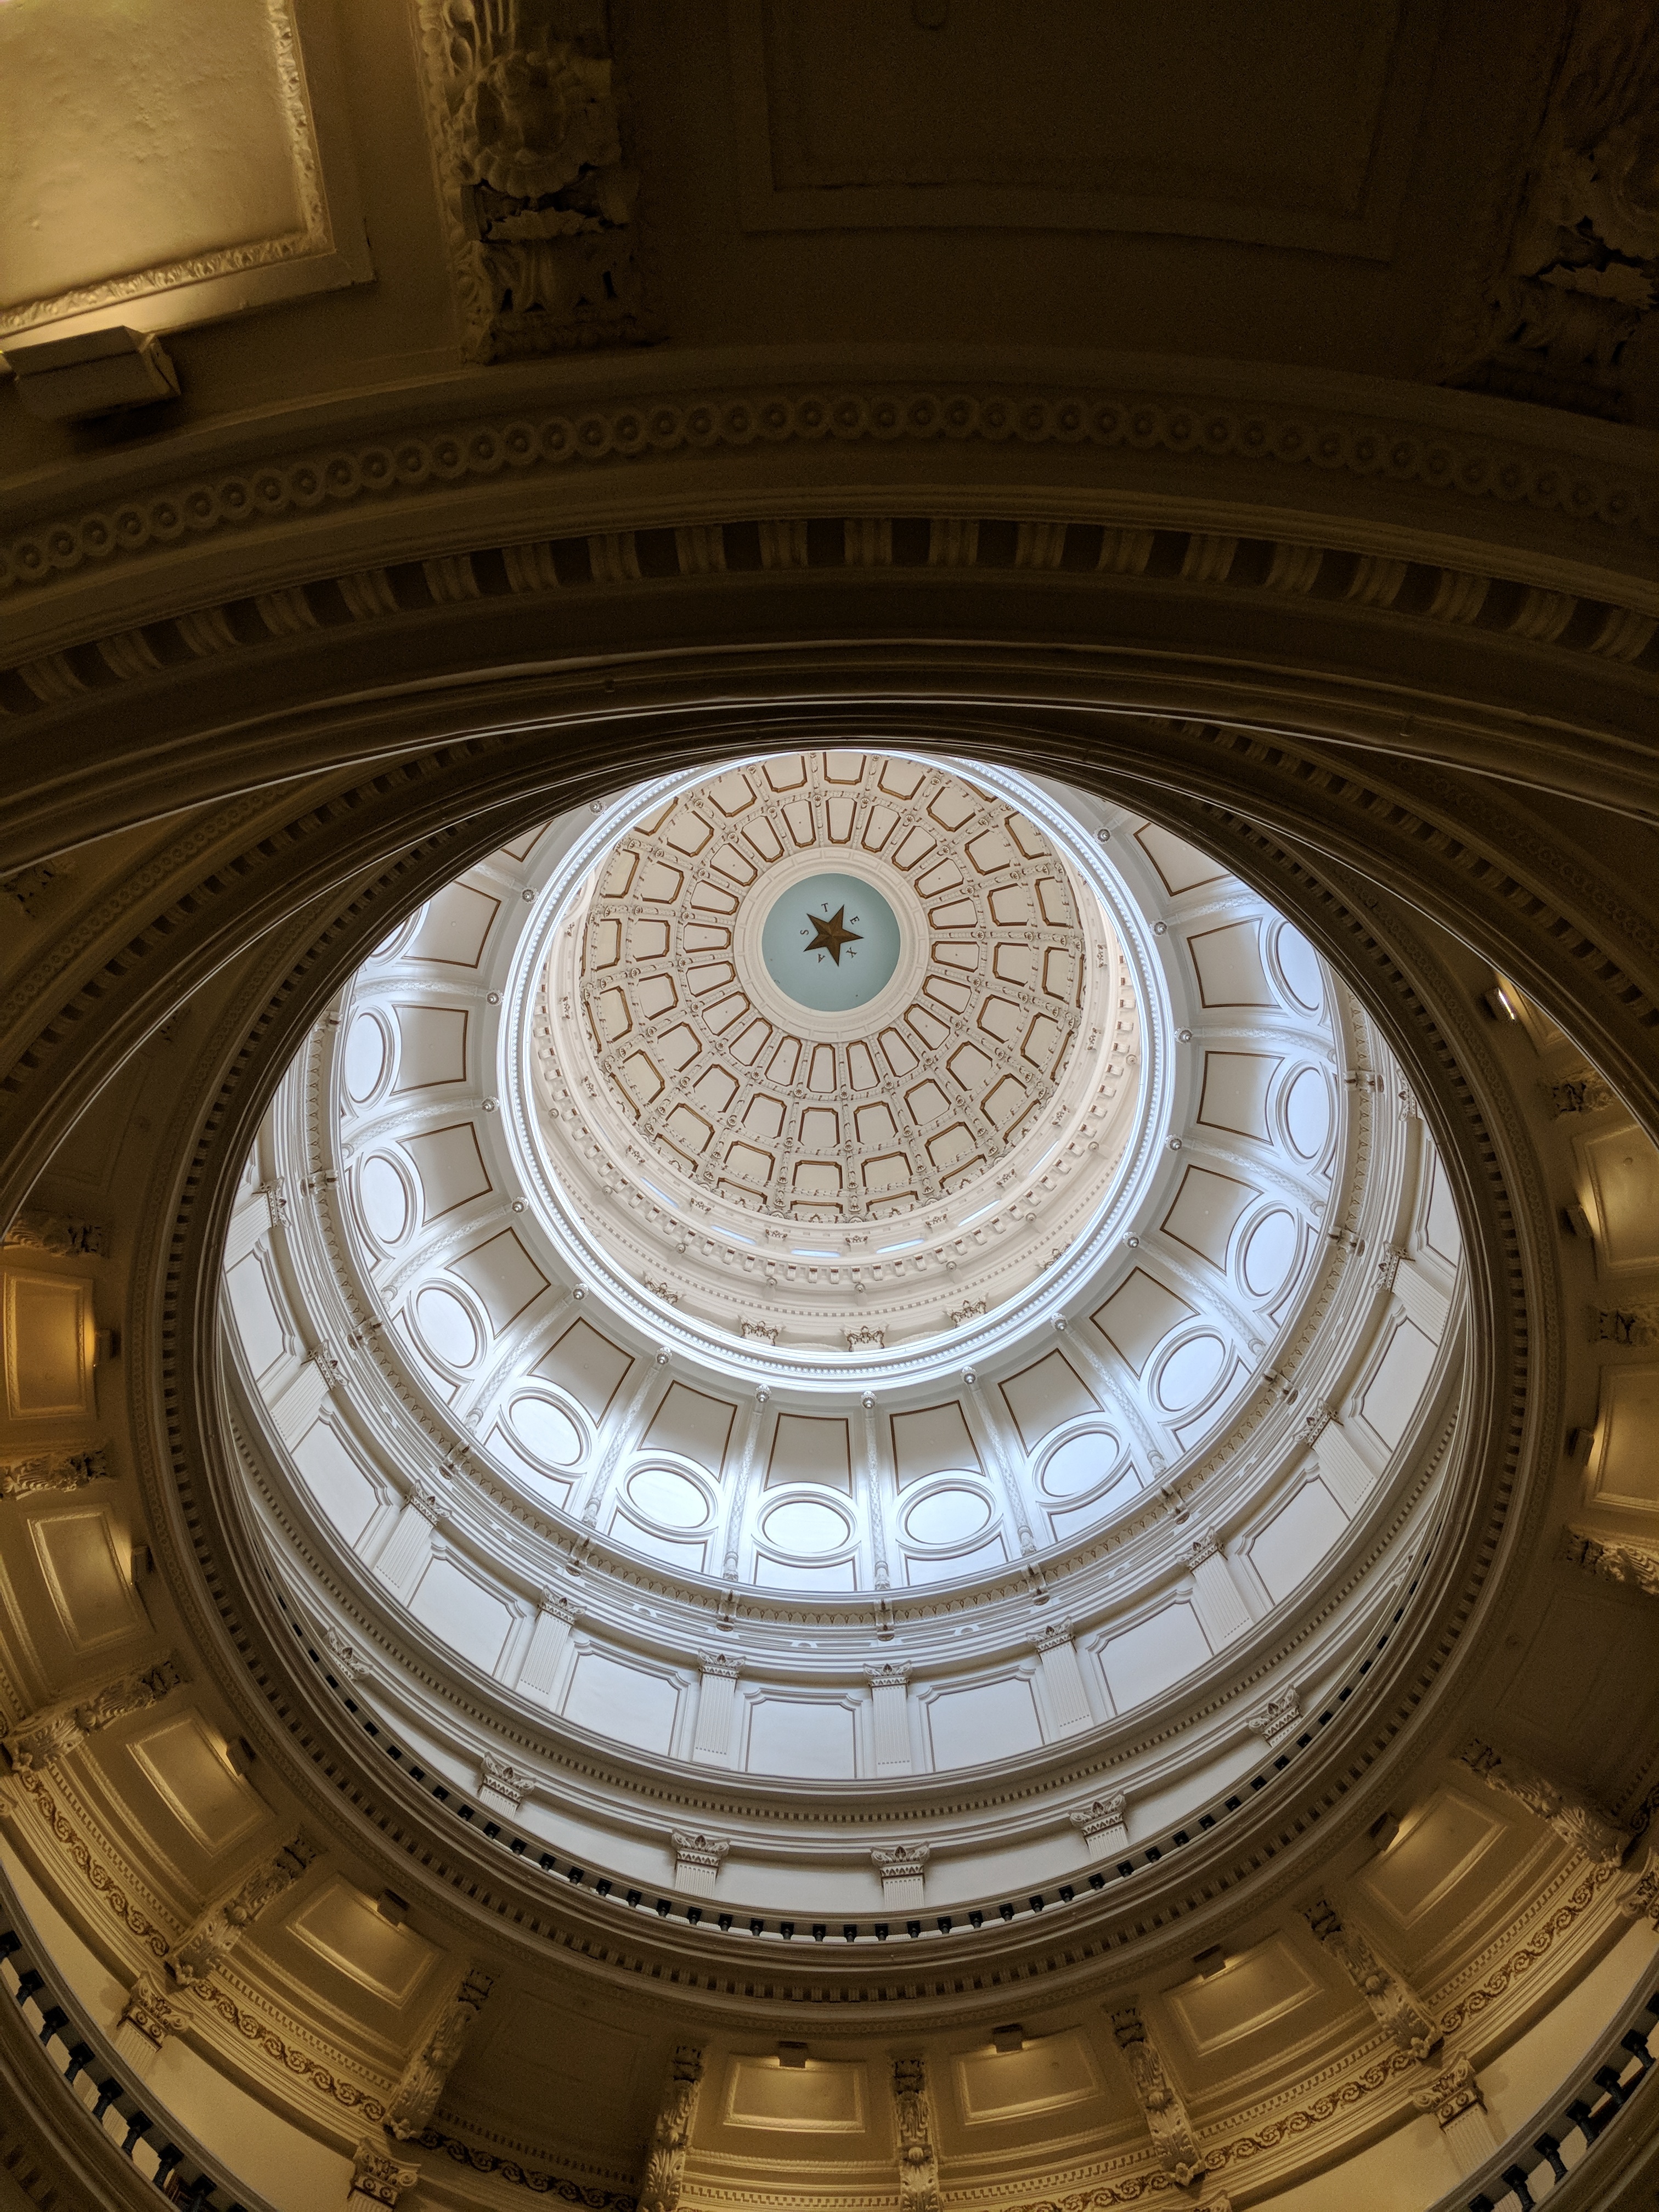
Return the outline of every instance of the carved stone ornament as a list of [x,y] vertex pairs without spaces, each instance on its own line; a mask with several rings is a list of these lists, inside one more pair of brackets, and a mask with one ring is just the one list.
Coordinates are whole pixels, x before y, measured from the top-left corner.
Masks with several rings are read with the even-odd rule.
[[185,2024],[185,2015],[171,2001],[163,1982],[156,1976],[147,1972],[139,1976],[126,1997],[117,2026],[129,2025],[159,2051],[170,2034],[178,2033]]
[[39,1491],[72,1491],[94,1481],[111,1479],[106,1456],[101,1449],[89,1448],[69,1452],[51,1452],[0,1460],[0,1498],[22,1497]]
[[1659,100],[1659,31],[1652,0],[1578,0],[1537,132],[1523,155],[1519,196],[1501,207],[1478,305],[1472,303],[1449,338],[1444,361],[1450,380],[1501,394],[1606,416],[1651,420],[1659,394],[1659,324],[1655,314],[1659,264],[1659,167],[1654,161],[1652,118]]
[[903,1690],[907,1686],[911,1670],[908,1663],[901,1661],[881,1661],[871,1662],[866,1666],[866,1672],[873,1689],[879,1690],[896,1689]]
[[1425,2088],[1413,2093],[1413,2103],[1420,2112],[1431,2112],[1443,2130],[1472,2110],[1486,2108],[1472,2062],[1461,2055],[1451,2061]]
[[434,2112],[443,2087],[492,1987],[495,1977],[476,1965],[469,1971],[417,2054],[410,2061],[388,2105],[385,2124],[386,2131],[398,2141],[410,2141],[422,2135]]
[[1656,1863],[1650,1853],[1649,1864],[1620,1900],[1620,1911],[1632,1918],[1646,1917],[1659,1933],[1659,1862]]
[[711,1884],[730,1848],[729,1842],[696,1832],[673,1831],[670,1836],[677,1859],[677,1875],[682,1877],[689,1871],[704,1874]]
[[12,1725],[0,1741],[14,1769],[42,1765],[69,1754],[89,1735],[108,1727],[129,1714],[145,1711],[188,1679],[172,1656],[147,1668],[123,1675],[79,1701],[62,1701]]
[[1602,1578],[1638,1589],[1650,1597],[1659,1597],[1659,1546],[1626,1537],[1614,1537],[1568,1526],[1562,1530],[1559,1557]]
[[742,1655],[735,1652],[714,1650],[702,1652],[698,1656],[701,1672],[705,1679],[722,1679],[734,1681],[740,1672],[743,1662]]
[[920,2057],[895,2059],[893,2069],[893,2090],[899,2151],[898,2177],[901,2212],[939,2212],[940,2198],[938,2150],[924,2061]]
[[1590,1309],[1590,1340],[1648,1348],[1659,1341],[1659,1301],[1638,1301],[1617,1309]]
[[1095,1799],[1085,1809],[1073,1812],[1069,1817],[1072,1823],[1090,1840],[1103,1838],[1114,1843],[1127,1845],[1127,1795],[1119,1792],[1109,1796]]
[[417,0],[428,124],[433,136],[452,264],[463,312],[468,356],[483,362],[542,356],[573,348],[633,341],[642,336],[633,212],[639,178],[624,162],[604,0]]
[[1151,2040],[1139,2009],[1132,2005],[1111,2012],[1112,2029],[1164,2170],[1182,2188],[1201,2180],[1206,2169],[1182,2100],[1169,2079],[1160,2054]]
[[1479,1739],[1472,1739],[1455,1755],[1488,1788],[1512,1797],[1553,1827],[1561,1838],[1595,1863],[1618,1867],[1630,1843],[1630,1834],[1581,1792],[1551,1780],[1524,1762]]
[[485,1752],[480,1759],[480,1790],[492,1794],[516,1808],[521,1805],[525,1795],[531,1785],[532,1778],[517,1769],[499,1754]]
[[389,2153],[384,2141],[366,2136],[358,2142],[354,2152],[352,2185],[347,2202],[349,2212],[364,2206],[396,2208],[402,2195],[414,2186],[419,2179],[419,2167],[404,2163]]
[[1443,2032],[1406,1985],[1378,1960],[1364,1936],[1346,1926],[1328,1899],[1322,1897],[1303,1910],[1310,1928],[1328,1954],[1334,1958],[1401,2050],[1424,2064],[1443,2043]]
[[1571,1078],[1548,1082],[1543,1087],[1556,1117],[1605,1110],[1614,1103],[1613,1094],[1606,1082],[1587,1072]]
[[301,1832],[246,1876],[238,1889],[227,1899],[206,1911],[170,1951],[165,1962],[169,1975],[182,1987],[205,1980],[234,1949],[248,1925],[299,1878],[320,1853],[321,1847]]
[[912,1845],[900,1844],[872,1848],[870,1858],[879,1872],[884,1888],[890,1884],[913,1882],[920,1884],[931,1854],[931,1846],[923,1844]]
[[684,2185],[684,2172],[703,2072],[703,2048],[698,2045],[681,2044],[676,2047],[654,2125],[636,2212],[678,2212]]
[[1249,1716],[1249,1726],[1265,1738],[1270,1748],[1276,1749],[1297,1732],[1302,1718],[1298,1692],[1292,1686],[1273,1695]]
[[365,1672],[365,1662],[341,1632],[331,1625],[325,1625],[321,1632],[321,1640],[330,1657],[334,1671],[349,1682],[356,1682]]
[[58,1256],[102,1255],[108,1251],[107,1232],[102,1225],[64,1214],[27,1209],[16,1215],[4,1233],[3,1245],[41,1251]]

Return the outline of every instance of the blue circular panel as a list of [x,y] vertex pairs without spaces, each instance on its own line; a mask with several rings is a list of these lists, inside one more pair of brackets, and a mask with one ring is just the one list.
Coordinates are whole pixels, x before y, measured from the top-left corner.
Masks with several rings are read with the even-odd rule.
[[848,873],[826,872],[809,877],[780,893],[765,917],[761,937],[762,955],[770,979],[787,997],[814,1012],[836,1013],[853,1010],[872,1000],[892,978],[902,945],[898,924],[890,905],[867,882]]

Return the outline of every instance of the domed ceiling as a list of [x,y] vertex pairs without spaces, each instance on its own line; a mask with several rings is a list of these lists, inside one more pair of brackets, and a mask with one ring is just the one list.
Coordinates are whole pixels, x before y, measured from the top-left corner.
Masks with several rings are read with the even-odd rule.
[[898,1905],[951,1907],[928,1929],[1080,1899],[1218,1824],[1318,1735],[1363,1707],[1365,1672],[1403,1614],[1458,1457],[1462,1294],[1458,1221],[1414,1101],[1369,1016],[1296,930],[1205,854],[1148,821],[1002,771],[869,752],[784,756],[662,781],[524,834],[434,897],[367,962],[288,1075],[249,1165],[226,1262],[249,1492],[294,1613],[400,1763],[508,1846],[618,1896],[716,1897],[724,1925],[778,1936],[817,1909],[879,1941]]

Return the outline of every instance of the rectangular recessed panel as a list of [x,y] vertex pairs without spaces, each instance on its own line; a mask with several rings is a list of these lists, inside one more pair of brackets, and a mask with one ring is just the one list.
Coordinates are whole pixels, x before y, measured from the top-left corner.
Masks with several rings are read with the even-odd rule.
[[1255,1538],[1250,1547],[1250,1559],[1275,1603],[1284,1598],[1312,1572],[1347,1528],[1346,1516],[1322,1481],[1316,1480],[1305,1484]]
[[855,1716],[849,1707],[838,1704],[775,1697],[756,1699],[750,1709],[746,1763],[748,1771],[808,1778],[851,1780],[855,1775]]
[[933,1474],[951,1469],[982,1471],[960,1403],[952,1400],[945,1404],[893,1414],[890,1424],[897,1480],[900,1486]]
[[1275,2027],[1285,2015],[1321,1996],[1321,1986],[1285,1938],[1276,1936],[1226,1962],[1223,1969],[1206,1978],[1194,1978],[1169,1991],[1165,2000],[1196,2055],[1201,2057]]
[[489,1191],[491,1187],[471,1122],[460,1122],[405,1138],[402,1145],[415,1170],[422,1194],[422,1218],[423,1225]]
[[1097,1410],[1097,1400],[1066,1358],[1057,1350],[1006,1380],[1000,1387],[1028,1451],[1060,1424]]
[[1255,1188],[1218,1172],[1190,1164],[1186,1169],[1180,1188],[1163,1223],[1164,1231],[1220,1269],[1224,1269],[1231,1232],[1245,1210],[1261,1194]]
[[499,1334],[547,1287],[547,1279],[513,1230],[505,1230],[450,1263],[450,1270],[476,1291],[489,1316],[492,1328]]
[[778,1417],[766,1478],[768,1486],[805,1481],[830,1486],[851,1495],[850,1449],[848,1421],[843,1418],[811,1417],[785,1413]]
[[501,1655],[513,1619],[505,1602],[451,1559],[435,1556],[427,1566],[410,1605],[410,1611],[440,1637],[446,1648],[471,1662],[486,1674],[492,1672]]
[[1195,1312],[1194,1307],[1138,1267],[1108,1301],[1091,1318],[1136,1374],[1140,1372],[1158,1343],[1182,1321]]
[[775,2057],[739,2057],[732,2058],[728,2079],[725,2119],[728,2126],[807,2136],[863,2133],[866,2129],[864,2066],[808,2058],[804,2066],[785,2068]]
[[1190,1605],[1178,1601],[1104,1643],[1100,1650],[1101,1664],[1116,1710],[1121,1713],[1157,1695],[1207,1662],[1211,1650]]
[[[1018,2051],[981,2050],[961,2055],[956,2060],[957,2087],[963,2120],[967,2125],[1009,2124],[1034,2120],[1101,2096],[1102,2084],[1086,2040],[1079,2032],[1072,2028],[1057,2034],[1038,2036]],[[1073,2129],[1082,2124],[1080,2118],[1070,2124]]]
[[934,1696],[925,1706],[935,1768],[942,1771],[989,1763],[1039,1747],[1043,1741],[1032,1684],[1022,1675]]
[[717,1475],[721,1472],[737,1407],[675,1381],[655,1413],[644,1438],[642,1449],[654,1449],[684,1455]]
[[251,1372],[258,1379],[283,1355],[287,1347],[286,1328],[276,1302],[266,1261],[260,1253],[250,1253],[227,1271],[225,1280],[238,1333]]
[[633,1363],[633,1354],[606,1338],[584,1321],[578,1321],[559,1337],[532,1370],[567,1391],[595,1421],[605,1414]]
[[5,1279],[4,1341],[8,1408],[12,1419],[51,1419],[88,1413],[93,1410],[93,1309],[91,1284],[82,1279],[64,1276],[8,1273]]
[[1167,891],[1173,896],[1202,885],[1224,880],[1227,872],[1219,863],[1170,830],[1156,823],[1146,823],[1133,834],[1152,863]]
[[1593,1494],[1599,1502],[1615,1507],[1651,1513],[1659,1510],[1659,1364],[1604,1367],[1591,1468]]
[[1359,1887],[1401,1928],[1411,1927],[1461,1889],[1506,1831],[1506,1824],[1494,1805],[1483,1804],[1455,1788],[1437,1790],[1415,1818],[1408,1817],[1396,1839],[1355,1877]]
[[466,1010],[418,1004],[396,1004],[392,1008],[399,1030],[399,1048],[395,1091],[402,1093],[465,1082],[466,1077],[468,1016]]
[[292,1449],[294,1459],[319,1509],[349,1544],[355,1544],[372,1518],[380,1500],[379,1492],[340,1434],[329,1423],[319,1421],[313,1425]]
[[109,1511],[88,1509],[43,1515],[30,1521],[30,1534],[45,1581],[65,1635],[77,1650],[94,1650],[149,1628],[149,1621],[130,1577],[130,1549],[119,1540]]
[[1659,1263],[1659,1149],[1633,1125],[1589,1139],[1583,1145],[1607,1259],[1615,1267],[1651,1267]]
[[680,1695],[678,1685],[665,1675],[624,1662],[590,1649],[579,1654],[563,1707],[563,1717],[611,1741],[659,1753],[669,1749]]
[[1399,1442],[1420,1399],[1434,1362],[1437,1347],[1433,1340],[1409,1320],[1402,1320],[1395,1327],[1358,1405],[1360,1414],[1372,1431],[1390,1447]]
[[319,1958],[384,2004],[401,2010],[418,1991],[439,1952],[408,1926],[398,1926],[380,1915],[374,1901],[337,1875],[328,1881],[286,1922],[287,1932]]
[[125,1748],[167,1807],[199,1849],[211,1856],[227,1850],[271,1817],[271,1808],[250,1784],[232,1768],[218,1739],[198,1712],[191,1711],[168,1717],[131,1738]]
[[1208,1008],[1255,1007],[1271,1008],[1277,1005],[1262,964],[1257,922],[1253,920],[1225,925],[1193,934],[1188,940],[1198,977],[1201,1002]]
[[1198,1122],[1267,1141],[1272,1138],[1266,1115],[1266,1101],[1272,1078],[1280,1061],[1275,1057],[1260,1054],[1223,1050],[1206,1051],[1204,1077]]
[[440,964],[476,969],[482,957],[484,943],[501,902],[498,898],[462,883],[451,883],[432,898],[404,957]]

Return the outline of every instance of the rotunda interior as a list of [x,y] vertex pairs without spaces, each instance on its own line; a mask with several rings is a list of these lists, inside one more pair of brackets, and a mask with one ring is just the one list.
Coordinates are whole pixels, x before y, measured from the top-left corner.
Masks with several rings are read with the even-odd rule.
[[1659,2201],[1659,777],[1655,763],[1659,23],[1648,0],[1019,12],[999,1],[234,0],[131,15],[103,0],[14,0],[0,12],[0,2207],[507,2212],[544,2197],[606,2212],[1624,2212]]

